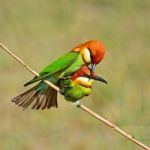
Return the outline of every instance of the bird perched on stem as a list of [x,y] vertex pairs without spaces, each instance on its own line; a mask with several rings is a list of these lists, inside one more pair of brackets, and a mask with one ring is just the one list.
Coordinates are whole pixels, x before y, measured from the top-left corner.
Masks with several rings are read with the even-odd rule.
[[[85,96],[88,96],[90,93],[91,95],[91,90],[92,84],[94,80],[100,81],[106,83],[108,82],[102,78],[98,76],[93,72],[93,74],[91,74],[89,67],[85,65],[84,65],[76,71],[72,76],[65,78],[60,78],[58,82],[55,85],[59,87],[60,88],[60,92],[65,98],[68,101],[74,102],[74,103],[81,99]],[[57,99],[57,91],[47,85],[41,81],[39,84],[34,87],[30,89],[24,93],[12,99],[12,102],[14,102],[19,106],[20,106],[24,109],[32,105],[32,109],[43,109],[47,108],[56,107],[58,106]]]
[[94,71],[92,75],[89,68],[89,67],[85,65],[84,65],[79,69],[68,79],[60,80],[59,86],[60,88],[60,93],[64,96],[67,101],[75,102],[79,100],[85,96],[87,96],[91,94],[92,90],[92,85],[94,80],[100,81],[107,84],[107,81],[102,78],[99,75],[98,77]]

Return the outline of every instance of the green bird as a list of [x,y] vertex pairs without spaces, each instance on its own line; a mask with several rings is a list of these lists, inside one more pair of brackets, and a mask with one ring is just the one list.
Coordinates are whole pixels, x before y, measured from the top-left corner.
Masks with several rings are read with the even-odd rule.
[[[35,109],[33,108],[39,109],[41,106],[40,102],[42,101],[41,99],[46,102],[44,106],[42,106],[42,109],[49,108],[53,106],[57,107],[57,96],[57,91],[56,91],[50,87],[45,83],[41,80],[45,79],[49,81],[55,85],[58,86],[61,79],[63,79],[67,78],[77,71],[81,66],[85,64],[87,65],[91,65],[90,71],[92,75],[93,70],[94,71],[96,64],[98,64],[103,58],[105,53],[105,49],[104,44],[98,41],[92,40],[85,43],[79,45],[74,48],[69,52],[52,63],[42,70],[39,74],[39,76],[35,76],[32,80],[25,84],[25,86],[29,85],[38,81],[40,81],[37,85],[24,93],[12,99],[12,101],[16,103],[17,105],[21,106],[25,109],[26,108],[30,105],[32,101],[36,101],[32,108]],[[45,98],[44,94],[45,95],[47,96]]]
[[74,103],[86,96],[90,95],[92,91],[92,85],[94,80],[100,81],[106,83],[107,85],[107,81],[102,78],[98,76],[93,72],[93,74],[91,74],[89,67],[85,65],[84,65],[74,73],[70,78],[71,79],[65,79],[60,81],[59,85],[61,94],[64,95],[65,99],[68,101],[74,102]]

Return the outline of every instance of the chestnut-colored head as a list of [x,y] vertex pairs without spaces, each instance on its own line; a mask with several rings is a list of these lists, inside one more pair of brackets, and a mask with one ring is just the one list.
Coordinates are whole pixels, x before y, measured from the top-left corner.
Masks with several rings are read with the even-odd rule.
[[75,47],[73,50],[73,51],[77,51],[78,52],[82,55],[83,59],[83,60],[86,64],[97,65],[103,58],[105,54],[106,49],[103,43],[99,41],[95,40],[92,40],[88,41]]
[[74,83],[82,85],[82,86],[90,88],[92,86],[93,80],[94,79],[91,79],[87,76],[90,76],[90,72],[89,68],[85,65],[83,66],[79,69],[71,76],[71,81],[72,79]]
[[76,83],[86,87],[91,87],[93,82],[93,80],[97,80],[102,82],[107,83],[107,81],[100,77],[95,74],[97,73],[93,72],[91,75],[91,72],[88,66],[84,65],[79,69],[71,76],[71,80],[72,80]]
[[88,79],[87,75],[90,76],[90,69],[85,65],[84,65],[74,73],[71,77],[72,80],[74,80],[79,77],[87,77]]

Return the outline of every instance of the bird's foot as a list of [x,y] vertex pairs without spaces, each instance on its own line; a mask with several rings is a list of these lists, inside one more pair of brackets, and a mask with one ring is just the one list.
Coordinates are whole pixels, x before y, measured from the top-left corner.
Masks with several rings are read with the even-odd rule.
[[80,107],[80,101],[79,100],[75,102],[72,104],[77,107]]

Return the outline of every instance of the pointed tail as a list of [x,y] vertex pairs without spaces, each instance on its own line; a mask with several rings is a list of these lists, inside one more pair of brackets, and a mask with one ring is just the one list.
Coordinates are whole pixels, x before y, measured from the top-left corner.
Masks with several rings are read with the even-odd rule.
[[25,109],[30,106],[31,106],[32,109],[43,109],[41,110],[48,108],[46,109],[50,109],[52,107],[58,107],[57,100],[57,91],[50,87],[47,88],[41,91],[39,91],[37,92],[36,90],[38,86],[37,84],[36,86],[23,93],[12,99],[12,103],[13,102],[17,105],[23,108],[24,109]]

